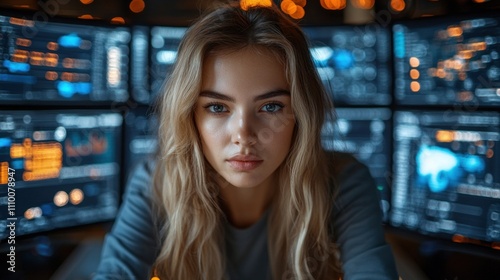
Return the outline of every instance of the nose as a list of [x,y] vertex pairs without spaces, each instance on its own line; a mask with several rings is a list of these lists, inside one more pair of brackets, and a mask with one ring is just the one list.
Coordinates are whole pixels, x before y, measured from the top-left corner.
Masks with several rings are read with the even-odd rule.
[[234,119],[232,120],[230,129],[232,136],[232,142],[237,145],[244,146],[250,146],[254,145],[257,141],[257,135],[255,129],[256,124],[257,120],[254,117],[252,113],[240,111],[234,115]]

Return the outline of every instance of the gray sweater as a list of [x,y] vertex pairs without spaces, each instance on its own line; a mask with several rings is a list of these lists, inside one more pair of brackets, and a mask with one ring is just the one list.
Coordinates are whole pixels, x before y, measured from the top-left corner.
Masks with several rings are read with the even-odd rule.
[[[340,258],[344,275],[343,279],[349,280],[360,279],[398,279],[397,273],[391,249],[384,239],[378,195],[374,182],[367,168],[353,158],[344,154],[336,153],[332,158],[332,173],[336,174],[335,179],[339,190],[334,205],[332,220],[330,225],[340,250]],[[109,279],[149,279],[151,267],[156,258],[161,243],[157,235],[158,231],[153,220],[151,205],[151,185],[154,163],[150,161],[139,164],[130,177],[126,188],[123,203],[112,229],[106,236],[99,267],[94,280]],[[230,224],[225,224],[226,236],[227,274],[230,279],[270,279],[269,257],[267,251],[267,211],[258,222],[246,229],[233,228]]]

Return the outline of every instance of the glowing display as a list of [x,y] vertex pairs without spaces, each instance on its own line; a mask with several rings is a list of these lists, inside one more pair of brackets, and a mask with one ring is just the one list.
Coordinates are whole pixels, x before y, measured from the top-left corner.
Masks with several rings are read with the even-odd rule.
[[316,27],[303,27],[305,32],[312,44],[311,53],[320,77],[327,88],[333,96],[334,100],[337,104],[358,105],[387,105],[391,103],[391,91],[390,62],[389,31],[378,26],[360,26]]
[[59,102],[88,101],[125,101],[128,97],[128,61],[130,34],[127,28],[107,28],[94,26],[49,22],[34,22],[0,15],[0,100],[5,102],[28,101],[55,101]]
[[500,35],[500,17],[485,17],[479,18],[459,19],[424,19],[417,21],[399,23],[393,26],[393,31],[395,74],[395,99],[401,104],[407,104],[424,105],[429,104],[448,105],[470,103],[483,106],[498,106],[500,102],[500,45],[498,39]]
[[381,205],[384,215],[384,220],[388,219],[388,215],[390,199],[390,146],[391,122],[390,124],[391,113],[389,109],[385,108],[336,108],[337,118],[335,123],[329,122],[324,126],[322,138],[323,146],[328,150],[347,152],[353,154],[362,162],[367,165],[377,184],[381,197]]
[[168,76],[176,59],[178,46],[187,29],[184,27],[161,27],[159,26],[150,28],[138,26],[133,28],[132,45],[132,69],[131,73],[132,93],[135,100],[145,104],[149,104],[154,100]]
[[[15,169],[16,209],[13,217],[17,218],[16,234],[21,235],[65,227],[113,219],[118,209],[120,178],[120,143],[122,116],[116,113],[77,111],[64,111],[56,113],[45,111],[0,111],[0,200],[1,220],[6,221],[8,203],[7,186],[9,179],[8,169]],[[8,233],[4,223],[0,223],[0,238],[6,237]]]
[[395,143],[394,160],[394,178],[392,198],[392,210],[390,218],[393,225],[418,231],[425,234],[436,235],[451,239],[457,236],[487,242],[500,242],[500,153],[500,114],[488,112],[469,113],[448,111],[436,112],[414,112],[396,112],[394,134]]
[[159,122],[158,117],[154,114],[146,107],[142,107],[129,111],[125,118],[125,162],[127,163],[126,172],[128,175],[139,161],[145,157],[152,155],[156,152],[158,144],[157,135],[157,130],[159,126]]

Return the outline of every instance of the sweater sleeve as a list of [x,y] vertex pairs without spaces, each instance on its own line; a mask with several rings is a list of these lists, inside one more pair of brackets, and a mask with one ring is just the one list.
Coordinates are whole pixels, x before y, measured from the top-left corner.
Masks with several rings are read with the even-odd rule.
[[390,247],[385,240],[382,224],[382,215],[379,205],[379,197],[375,183],[366,166],[351,158],[337,177],[338,190],[333,211],[333,230],[335,239],[340,249],[340,258],[345,280],[369,279],[373,280],[384,279],[398,279],[394,258]]
[[125,190],[124,199],[117,217],[111,231],[106,235],[101,255],[101,259],[94,280],[113,279],[149,279],[151,267],[156,258],[159,245],[157,237],[157,231],[153,221],[152,214],[151,190],[152,186],[153,163],[149,162],[138,165],[134,172],[130,177]]

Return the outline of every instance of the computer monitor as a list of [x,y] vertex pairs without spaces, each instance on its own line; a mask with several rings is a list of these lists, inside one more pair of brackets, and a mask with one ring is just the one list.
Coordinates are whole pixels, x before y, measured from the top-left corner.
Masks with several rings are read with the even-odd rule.
[[396,22],[393,26],[393,37],[395,80],[394,98],[398,104],[409,105],[461,105],[465,104],[469,107],[486,106],[500,106],[500,16],[483,15],[474,17],[464,17],[452,16]]
[[500,240],[500,114],[493,112],[477,112],[435,111],[428,110],[424,111],[397,111],[394,115],[394,175],[390,221],[393,226],[430,236],[448,239],[458,242],[474,242],[498,247]]
[[135,100],[143,104],[151,104],[155,99],[162,87],[170,72],[177,57],[177,52],[179,44],[188,27],[176,27],[154,26],[150,27],[144,26],[135,26],[132,32],[132,66],[131,77],[132,95]]
[[62,110],[58,112],[50,111],[0,111],[0,240],[12,234],[6,226],[8,222],[15,222],[15,235],[19,236],[110,220],[114,218],[118,210],[120,195],[120,179],[121,135],[122,117],[120,113],[86,110]]
[[125,174],[131,174],[136,165],[147,157],[152,155],[156,152],[158,147],[157,132],[159,125],[159,120],[157,116],[150,107],[139,107],[132,110],[128,111],[125,117],[125,137],[124,141],[125,149]]
[[19,102],[34,104],[80,104],[123,102],[128,99],[128,63],[130,35],[129,29],[125,27],[97,26],[88,21],[72,19],[71,24],[56,21],[52,16],[49,20],[35,20],[33,16],[16,17],[4,15],[0,15],[0,104],[20,104]]
[[336,112],[337,116],[335,122],[330,121],[325,124],[322,135],[322,142],[325,149],[329,150],[346,152],[352,154],[368,167],[377,184],[377,189],[379,190],[384,221],[388,221],[388,215],[390,203],[390,192],[391,136],[391,112],[389,108],[336,108]]
[[390,29],[377,25],[361,25],[357,26],[330,26],[302,27],[311,44],[310,51],[320,77],[328,91],[332,94],[335,102],[340,105],[389,105],[391,101],[391,87],[392,83],[391,74]]

